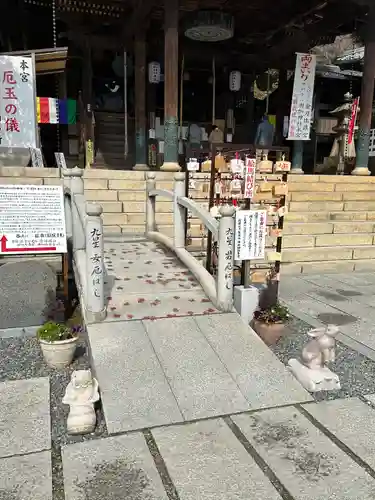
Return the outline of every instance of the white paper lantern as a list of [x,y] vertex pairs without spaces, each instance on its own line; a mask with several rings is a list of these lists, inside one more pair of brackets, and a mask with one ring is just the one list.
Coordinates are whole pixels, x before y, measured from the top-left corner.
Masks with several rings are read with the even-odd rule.
[[160,64],[154,61],[149,63],[148,68],[148,72],[149,82],[154,84],[158,84],[160,81],[161,71]]
[[232,71],[229,76],[229,86],[231,91],[239,91],[241,86],[241,73],[238,71]]

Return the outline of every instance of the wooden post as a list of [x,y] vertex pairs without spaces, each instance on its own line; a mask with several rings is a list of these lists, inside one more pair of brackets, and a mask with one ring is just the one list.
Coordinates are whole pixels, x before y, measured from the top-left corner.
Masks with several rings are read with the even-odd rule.
[[160,170],[169,171],[179,171],[180,167],[178,163],[178,65],[178,32],[179,0],[165,0],[164,4],[165,12],[165,22],[164,26],[165,34],[164,77],[164,131],[165,135],[164,144],[164,162]]
[[368,166],[369,155],[370,133],[372,114],[372,109],[374,94],[375,72],[375,6],[371,5],[369,8],[368,22],[365,40],[364,67],[363,71],[361,95],[360,102],[359,130],[356,162],[356,166],[351,175],[371,175]]
[[140,31],[137,35],[135,41],[135,143],[136,163],[133,169],[136,170],[148,170],[146,151],[146,82],[145,78],[146,66],[146,44],[144,32]]
[[88,41],[85,47],[84,53],[85,55],[83,65],[83,97],[85,109],[85,167],[89,169],[92,165],[94,160],[94,134],[92,108],[93,104],[92,93],[92,62],[90,41]]

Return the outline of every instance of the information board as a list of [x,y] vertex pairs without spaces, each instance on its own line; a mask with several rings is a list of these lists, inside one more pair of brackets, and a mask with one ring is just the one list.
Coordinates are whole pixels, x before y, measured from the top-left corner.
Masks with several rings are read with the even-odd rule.
[[235,260],[249,260],[262,259],[265,257],[265,253],[267,214],[265,210],[238,210],[236,213],[235,238]]
[[0,106],[0,129],[1,147],[16,148],[14,147],[27,148],[35,148],[37,144],[36,135],[37,128],[36,123],[35,91],[34,70],[34,65],[32,57],[28,56],[18,56],[0,55],[0,73],[1,83]]
[[67,253],[63,190],[61,186],[10,185],[0,185],[0,254],[60,253]]

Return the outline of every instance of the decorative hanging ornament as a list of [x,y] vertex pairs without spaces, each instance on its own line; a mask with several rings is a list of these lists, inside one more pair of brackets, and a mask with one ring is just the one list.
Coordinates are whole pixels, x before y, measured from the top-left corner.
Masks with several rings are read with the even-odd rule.
[[236,92],[240,90],[241,84],[241,73],[238,71],[232,71],[229,76],[229,86],[231,91]]
[[154,61],[149,63],[148,68],[148,72],[149,82],[153,84],[157,84],[160,82],[161,76],[161,70],[160,65],[158,62]]

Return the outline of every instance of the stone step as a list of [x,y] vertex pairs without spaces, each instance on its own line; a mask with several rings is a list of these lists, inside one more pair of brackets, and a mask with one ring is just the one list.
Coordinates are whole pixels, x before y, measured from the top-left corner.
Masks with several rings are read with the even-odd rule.
[[330,234],[334,233],[341,234],[364,233],[375,233],[375,220],[373,221],[346,221],[308,222],[310,223],[302,222],[291,222],[287,221],[284,226],[283,233],[285,235],[311,235]]
[[282,262],[287,263],[310,262],[319,261],[323,263],[327,261],[356,260],[375,259],[375,246],[371,244],[367,245],[359,246],[351,246],[347,245],[337,246],[324,246],[309,248],[291,248],[283,249],[282,254]]
[[314,211],[314,209],[308,210],[307,204],[303,204],[304,206],[301,211],[289,211],[285,218],[286,223],[295,222],[311,223],[314,222],[330,222],[345,221],[350,222],[371,221],[375,221],[375,211],[361,210],[360,209],[347,211],[329,211],[331,210],[323,211]]

